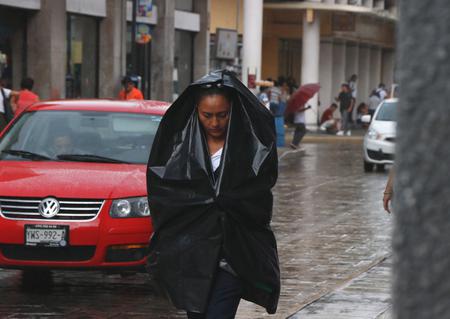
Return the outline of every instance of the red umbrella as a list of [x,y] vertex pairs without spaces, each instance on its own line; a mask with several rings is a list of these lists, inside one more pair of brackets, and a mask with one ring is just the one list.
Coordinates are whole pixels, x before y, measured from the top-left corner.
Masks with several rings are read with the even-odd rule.
[[288,103],[285,113],[286,114],[294,113],[295,112],[300,108],[319,91],[320,87],[321,86],[317,83],[310,83],[312,84],[307,84],[303,85],[293,93],[287,103]]

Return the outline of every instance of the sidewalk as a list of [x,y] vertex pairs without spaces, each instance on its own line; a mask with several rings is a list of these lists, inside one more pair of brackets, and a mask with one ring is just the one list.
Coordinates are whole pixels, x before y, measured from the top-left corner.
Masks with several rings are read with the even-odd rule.
[[349,319],[353,318],[376,319],[387,319],[391,318],[390,309],[391,309],[390,284],[392,258],[389,257],[384,260],[359,276],[348,282],[338,289],[324,296],[308,305],[289,318],[290,319]]
[[[331,134],[328,134],[318,130],[316,131],[312,131],[308,130],[301,143],[357,143],[362,143],[366,130],[362,129],[356,129],[352,131],[352,136],[339,136]],[[294,128],[290,127],[286,127],[285,134],[286,146],[288,146],[292,139]]]

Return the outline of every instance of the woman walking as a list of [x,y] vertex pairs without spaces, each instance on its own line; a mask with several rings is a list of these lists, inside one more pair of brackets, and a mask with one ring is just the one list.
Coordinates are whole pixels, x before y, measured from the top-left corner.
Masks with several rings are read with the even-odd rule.
[[273,203],[271,189],[277,180],[277,157],[273,116],[243,84],[227,71],[217,71],[206,76],[188,87],[174,103],[163,118],[156,136],[150,156],[147,175],[150,209],[152,213],[155,231],[150,243],[149,272],[177,308],[186,310],[188,318],[205,318],[209,319],[234,318],[241,298],[248,300],[264,307],[268,313],[276,313],[280,287],[278,260],[275,238],[270,228]]

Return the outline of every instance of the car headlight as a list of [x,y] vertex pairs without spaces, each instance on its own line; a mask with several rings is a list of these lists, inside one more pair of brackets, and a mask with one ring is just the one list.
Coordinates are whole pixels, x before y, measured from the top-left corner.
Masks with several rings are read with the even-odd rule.
[[133,198],[130,198],[114,200],[111,207],[110,212],[110,216],[114,218],[125,218],[142,217],[146,217],[150,216],[150,211],[149,209],[147,197],[137,197]]
[[376,139],[380,136],[379,135],[374,129],[370,128],[367,133],[368,138],[371,139]]

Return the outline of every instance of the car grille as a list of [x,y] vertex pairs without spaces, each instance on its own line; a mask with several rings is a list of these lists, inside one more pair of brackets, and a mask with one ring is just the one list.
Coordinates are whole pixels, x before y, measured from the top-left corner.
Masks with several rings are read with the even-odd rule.
[[3,216],[11,219],[44,220],[48,221],[51,220],[85,221],[95,219],[100,211],[104,202],[103,200],[89,199],[58,199],[60,206],[59,212],[56,216],[49,218],[45,218],[39,213],[38,206],[43,198],[9,198],[5,197],[0,199],[0,211]]
[[394,158],[393,154],[387,154],[380,151],[377,151],[367,150],[368,157],[371,159],[376,160],[389,160],[393,161],[394,159]]
[[396,142],[396,138],[394,137],[390,137],[388,138],[387,138],[384,140],[394,143]]
[[0,249],[2,253],[6,258],[14,260],[24,260],[47,261],[86,261],[92,259],[95,253],[96,246],[80,246],[62,247],[29,247],[21,245],[0,245]]

